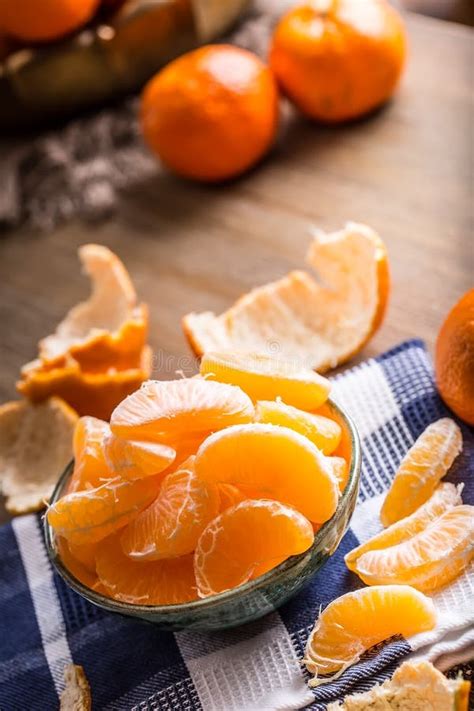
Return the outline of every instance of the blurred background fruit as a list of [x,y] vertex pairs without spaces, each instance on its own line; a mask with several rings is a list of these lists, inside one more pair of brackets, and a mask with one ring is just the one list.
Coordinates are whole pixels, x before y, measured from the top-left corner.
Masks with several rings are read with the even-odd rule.
[[82,26],[92,18],[98,7],[100,0],[41,0],[41,4],[36,0],[0,0],[0,25],[7,34],[25,42],[44,42],[54,40],[67,34]]
[[270,63],[283,90],[302,112],[314,119],[326,122],[340,122],[356,118],[371,111],[389,99],[394,91],[404,66],[406,51],[405,30],[400,16],[386,0],[341,0],[337,4],[326,0],[308,3],[296,7],[283,16],[276,28],[270,53]]
[[266,152],[274,141],[278,120],[278,91],[272,72],[257,56],[245,50],[229,45],[209,45],[189,53],[175,60],[154,77],[144,89],[141,110],[141,123],[144,136],[150,147],[170,169],[183,176],[204,181],[218,181],[236,176],[257,162]]
[[441,396],[447,405],[463,420],[474,427],[474,289],[470,289],[458,302],[449,313],[441,328],[436,342],[435,367],[437,385]]

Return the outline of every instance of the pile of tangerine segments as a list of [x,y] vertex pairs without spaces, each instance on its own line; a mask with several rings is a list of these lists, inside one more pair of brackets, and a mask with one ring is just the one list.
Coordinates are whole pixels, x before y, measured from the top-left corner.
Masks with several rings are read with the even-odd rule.
[[328,416],[324,404],[330,392],[330,381],[311,370],[295,368],[294,364],[258,355],[207,354],[203,357],[199,376],[171,381],[149,381],[115,408],[110,423],[90,417],[82,417],[77,424],[74,440],[75,467],[66,492],[47,512],[63,563],[77,579],[89,587],[119,601],[142,605],[177,604],[220,593],[260,576],[293,555],[303,553],[313,544],[315,531],[334,514],[350,468],[341,441],[341,426]]

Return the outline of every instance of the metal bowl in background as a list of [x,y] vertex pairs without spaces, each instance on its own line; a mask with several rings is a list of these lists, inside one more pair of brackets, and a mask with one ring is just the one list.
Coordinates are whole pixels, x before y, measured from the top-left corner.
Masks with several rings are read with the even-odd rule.
[[159,68],[180,54],[216,38],[228,29],[248,4],[248,0],[129,0],[106,22],[89,27],[64,40],[39,47],[18,49],[0,63],[0,128],[6,130],[39,126],[52,120],[73,115],[81,110],[95,106],[140,88]]

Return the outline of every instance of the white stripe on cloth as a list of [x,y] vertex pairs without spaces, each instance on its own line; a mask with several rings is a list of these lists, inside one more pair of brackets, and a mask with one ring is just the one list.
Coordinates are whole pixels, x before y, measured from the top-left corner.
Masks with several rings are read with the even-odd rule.
[[[210,633],[211,638],[207,644],[209,634],[192,631],[183,631],[175,634],[176,640],[198,694],[202,707],[207,711],[251,711],[300,709],[312,702],[314,698],[303,677],[302,670],[288,632],[279,615],[275,612],[255,624],[263,628],[260,632],[236,642],[234,630]],[[207,653],[201,653],[207,648]]]
[[36,516],[29,515],[15,518],[12,524],[25,571],[46,658],[56,691],[59,695],[64,688],[64,681],[63,674],[65,665],[72,662],[71,654],[67,638],[61,607],[53,579],[53,572],[44,547],[40,530]]

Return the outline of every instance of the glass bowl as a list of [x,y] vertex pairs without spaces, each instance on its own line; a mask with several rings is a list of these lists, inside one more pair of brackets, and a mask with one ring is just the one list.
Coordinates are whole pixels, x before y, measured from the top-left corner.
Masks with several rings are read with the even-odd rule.
[[[167,630],[190,628],[202,630],[216,630],[246,623],[261,617],[277,608],[299,591],[336,550],[347,528],[356,503],[359,485],[361,462],[360,440],[353,422],[331,399],[320,412],[331,415],[342,426],[342,439],[336,454],[344,454],[349,462],[349,473],[347,485],[341,497],[336,511],[330,520],[325,523],[315,535],[314,543],[308,551],[288,559],[263,575],[231,590],[207,598],[181,604],[169,605],[137,605],[116,601],[86,587],[64,565],[57,550],[54,533],[45,516],[44,528],[46,547],[51,561],[56,570],[73,590],[90,602],[108,611],[149,621]],[[72,461],[62,475],[52,495],[51,504],[55,503],[61,496],[73,471]]]

